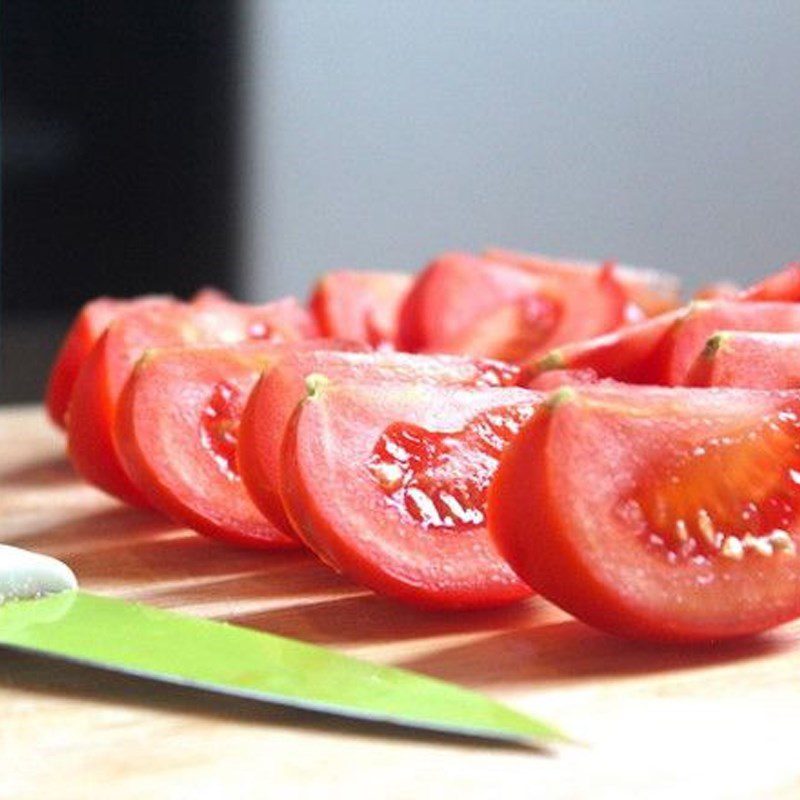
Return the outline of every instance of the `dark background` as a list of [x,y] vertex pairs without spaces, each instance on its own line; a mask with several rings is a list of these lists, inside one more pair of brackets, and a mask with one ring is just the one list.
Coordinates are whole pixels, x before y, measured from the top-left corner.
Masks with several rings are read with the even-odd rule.
[[2,347],[0,402],[40,398],[46,369],[73,312],[87,299],[101,294],[124,296],[153,292],[188,294],[206,283],[231,288],[235,255],[233,203],[236,105],[235,54],[236,4],[211,0],[188,3],[124,0],[90,3],[16,1],[3,4],[2,47],[3,144]]

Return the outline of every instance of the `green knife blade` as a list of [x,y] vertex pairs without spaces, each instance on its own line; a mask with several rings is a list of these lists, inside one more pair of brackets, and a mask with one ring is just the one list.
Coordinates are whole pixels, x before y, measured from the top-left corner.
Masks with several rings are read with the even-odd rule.
[[319,646],[234,625],[197,618],[145,605],[71,589],[36,599],[14,599],[0,606],[0,646],[61,658],[99,668],[238,697],[370,721],[542,747],[569,739],[556,728],[516,711],[484,695],[402,669],[378,665]]

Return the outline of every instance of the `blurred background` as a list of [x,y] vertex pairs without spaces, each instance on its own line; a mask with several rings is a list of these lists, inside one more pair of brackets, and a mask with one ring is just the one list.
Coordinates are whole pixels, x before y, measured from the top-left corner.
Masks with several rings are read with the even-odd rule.
[[167,291],[184,294],[213,283],[249,301],[308,291],[315,276],[332,267],[417,269],[438,251],[497,245],[661,267],[680,274],[690,287],[718,276],[746,281],[800,255],[800,216],[796,199],[800,180],[800,5],[796,2],[574,2],[530,0],[369,0],[107,1],[101,4],[6,0],[2,20],[2,317],[0,402],[40,398],[47,368],[72,313],[91,296]]

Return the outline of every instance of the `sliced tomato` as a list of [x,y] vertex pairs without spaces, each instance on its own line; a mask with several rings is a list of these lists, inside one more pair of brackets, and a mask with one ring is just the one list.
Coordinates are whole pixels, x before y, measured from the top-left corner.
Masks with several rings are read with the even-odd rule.
[[610,632],[634,638],[681,641],[713,640],[756,633],[800,615],[800,523],[800,393],[634,387],[609,389],[588,386],[561,390],[550,398],[507,448],[488,494],[489,527],[500,551],[533,589],[582,620]]
[[426,356],[386,352],[369,353],[305,352],[295,350],[283,354],[277,366],[266,371],[252,393],[243,414],[239,439],[238,460],[241,477],[248,492],[262,514],[287,535],[292,534],[292,527],[284,511],[280,496],[281,448],[289,421],[297,405],[306,395],[305,377],[312,373],[321,373],[335,380],[360,380],[374,383],[383,382],[442,385],[507,386],[516,382],[520,371],[510,365],[487,360],[479,361],[457,356]]
[[66,429],[66,417],[74,385],[80,370],[92,349],[110,323],[123,312],[139,303],[148,302],[154,298],[137,299],[128,301],[108,298],[98,298],[85,304],[73,322],[66,335],[50,372],[45,399],[46,408],[51,419],[59,428]]
[[539,375],[551,370],[580,370],[591,369],[599,376],[629,383],[657,383],[661,378],[663,368],[658,356],[663,342],[678,320],[688,313],[688,309],[683,308],[627,326],[608,334],[569,344],[551,351],[542,357],[533,359],[522,366],[523,380],[532,381]]
[[276,549],[298,547],[300,542],[265,519],[249,498],[240,480],[236,454],[240,420],[245,403],[262,370],[277,360],[291,345],[251,343],[218,347],[150,349],[135,368],[122,393],[115,425],[115,443],[126,472],[150,504],[171,518],[210,537],[245,546]]
[[210,307],[164,300],[155,301],[129,311],[112,323],[93,349],[81,370],[74,388],[68,423],[68,445],[73,465],[89,482],[131,504],[147,505],[146,498],[125,472],[117,451],[113,434],[118,401],[124,385],[140,356],[149,348],[226,344],[249,340],[261,340],[268,335],[274,335],[277,341],[301,339],[305,331],[294,323],[307,318],[301,315],[295,318],[295,310],[300,308],[295,301],[282,301],[257,307],[214,301]]
[[[645,316],[654,316],[678,307],[680,303],[680,280],[675,276],[659,270],[613,264],[614,278],[622,285],[627,299],[638,307]],[[576,282],[598,275],[607,265],[601,263],[560,259],[534,254],[495,248],[490,248],[483,254],[487,258],[505,263],[515,264],[535,273],[563,280],[566,284],[574,286]]]
[[765,301],[796,302],[800,301],[800,263],[794,263],[771,275],[763,280],[744,290],[739,295],[739,299],[747,301]]
[[400,309],[413,282],[413,276],[404,273],[339,270],[327,274],[317,283],[310,300],[310,306],[321,332],[325,336],[364,342],[373,346],[394,345],[397,335]]
[[660,378],[657,382],[672,386],[683,385],[688,379],[690,370],[710,338],[719,331],[800,332],[800,304],[775,302],[756,302],[714,301],[693,303],[686,314],[674,324],[660,345],[660,351],[654,358],[660,372]]
[[722,331],[711,337],[691,368],[686,383],[691,386],[706,387],[730,387],[772,389],[789,389],[800,388],[800,333],[768,333],[733,331]]
[[401,311],[398,335],[398,348],[412,352],[454,353],[509,359],[517,356],[521,348],[527,352],[553,335],[560,317],[560,306],[557,300],[544,294],[545,282],[539,278],[515,267],[466,254],[450,253],[437,258],[419,275],[408,295]]
[[484,521],[484,495],[502,449],[535,408],[540,396],[525,389],[472,389],[400,383],[342,383],[317,376],[309,381],[312,393],[296,410],[284,440],[282,498],[290,519],[307,545],[327,563],[359,584],[400,600],[427,608],[473,608],[497,606],[526,598],[530,590],[497,554],[489,540]]

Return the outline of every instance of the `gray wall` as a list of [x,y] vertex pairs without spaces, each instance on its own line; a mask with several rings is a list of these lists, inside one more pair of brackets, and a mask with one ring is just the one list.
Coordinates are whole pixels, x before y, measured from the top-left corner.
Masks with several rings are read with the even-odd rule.
[[248,125],[242,166],[244,214],[242,288],[252,298],[305,291],[315,274],[338,265],[414,269],[441,249],[478,248],[488,242],[557,254],[616,259],[676,270],[693,284],[719,275],[747,279],[800,254],[800,145],[800,2],[481,2],[433,0],[322,2],[306,0],[245,0],[243,80]]

